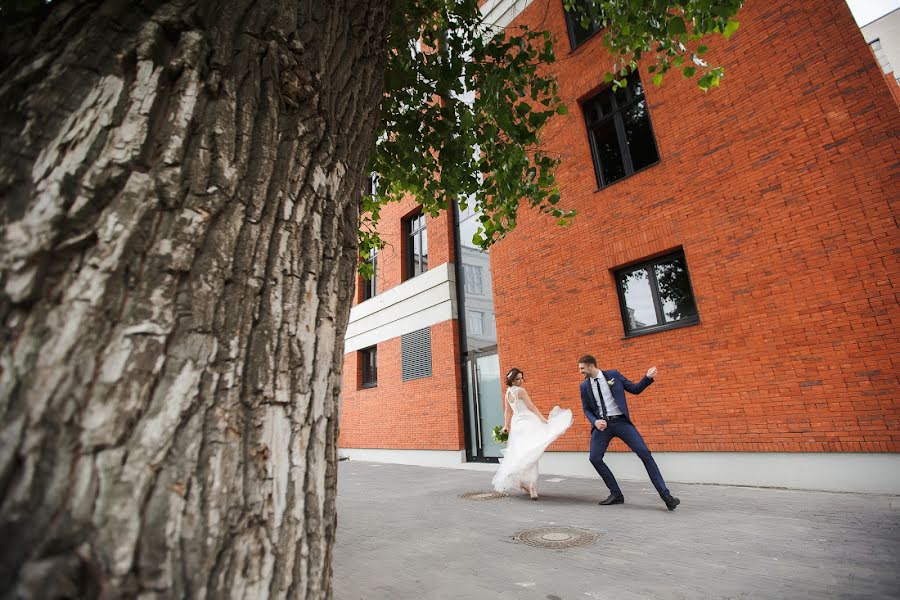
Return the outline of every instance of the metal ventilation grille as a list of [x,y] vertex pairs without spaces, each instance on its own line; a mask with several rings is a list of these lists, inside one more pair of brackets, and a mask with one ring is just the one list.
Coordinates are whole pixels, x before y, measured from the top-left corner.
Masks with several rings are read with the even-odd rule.
[[401,336],[401,352],[402,380],[405,381],[432,376],[432,361],[430,328],[425,328]]

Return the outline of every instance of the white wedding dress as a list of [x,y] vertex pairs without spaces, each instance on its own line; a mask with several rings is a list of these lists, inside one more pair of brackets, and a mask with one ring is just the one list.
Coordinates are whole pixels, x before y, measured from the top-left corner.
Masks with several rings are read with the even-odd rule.
[[556,406],[550,411],[547,424],[543,422],[537,415],[527,408],[523,401],[517,398],[519,386],[512,386],[507,389],[505,399],[511,406],[513,413],[507,447],[503,452],[503,457],[492,482],[494,489],[499,492],[507,492],[517,490],[523,485],[527,488],[535,484],[538,476],[538,462],[545,449],[569,428],[573,419],[571,410]]

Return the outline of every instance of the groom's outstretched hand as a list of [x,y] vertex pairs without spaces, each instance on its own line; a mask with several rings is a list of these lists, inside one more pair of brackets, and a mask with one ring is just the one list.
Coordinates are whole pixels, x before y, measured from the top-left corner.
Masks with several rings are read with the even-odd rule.
[[646,375],[649,379],[654,379],[658,372],[656,367],[654,366],[649,369]]

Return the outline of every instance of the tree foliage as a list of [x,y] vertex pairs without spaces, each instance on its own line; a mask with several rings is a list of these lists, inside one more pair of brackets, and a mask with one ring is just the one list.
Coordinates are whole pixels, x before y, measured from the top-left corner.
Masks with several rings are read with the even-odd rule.
[[[388,42],[389,53],[377,146],[371,161],[371,170],[378,174],[380,183],[374,194],[363,197],[359,255],[367,258],[372,248],[382,244],[377,233],[380,209],[386,203],[412,196],[432,217],[459,201],[463,208],[473,203],[479,214],[480,228],[473,241],[483,249],[501,239],[515,227],[518,210],[523,203],[551,216],[560,224],[570,223],[575,211],[564,209],[553,171],[560,160],[541,149],[541,131],[553,115],[568,112],[558,94],[557,82],[547,67],[555,61],[558,41],[547,31],[535,31],[523,26],[499,29],[484,20],[476,0],[425,0],[407,2],[395,12]],[[724,74],[723,68],[710,66],[702,57],[708,50],[700,41],[715,34],[728,38],[739,26],[734,18],[742,4],[742,0],[563,0],[564,8],[585,27],[602,27],[603,41],[612,56],[605,79],[616,87],[644,61],[658,86],[666,72],[678,68],[686,78],[703,71],[697,85],[704,90],[717,86]]]
[[[432,217],[460,202],[463,208],[472,203],[479,214],[480,227],[473,241],[484,250],[507,235],[515,227],[519,206],[524,204],[547,214],[565,226],[576,213],[563,207],[553,171],[560,161],[540,148],[541,132],[553,115],[568,113],[558,94],[558,85],[548,67],[555,62],[558,41],[549,31],[535,31],[524,26],[500,28],[484,19],[477,0],[399,0],[393,11],[386,47],[388,53],[377,145],[369,165],[380,181],[373,194],[363,194],[360,229],[360,270],[365,276],[372,267],[366,260],[372,249],[384,245],[377,232],[381,206],[410,196]],[[563,0],[562,8],[585,29],[599,29],[610,56],[604,80],[615,87],[624,86],[627,75],[643,64],[657,86],[673,68],[689,79],[700,73],[697,86],[704,91],[719,85],[725,70],[706,62],[707,46],[701,41],[717,34],[729,39],[739,25],[735,18],[744,0]],[[35,12],[66,0],[0,0],[0,18]]]

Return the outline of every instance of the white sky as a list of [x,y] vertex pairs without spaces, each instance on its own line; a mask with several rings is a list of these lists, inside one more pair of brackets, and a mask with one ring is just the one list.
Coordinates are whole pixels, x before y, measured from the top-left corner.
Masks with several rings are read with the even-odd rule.
[[846,0],[857,23],[861,27],[900,7],[900,0]]

